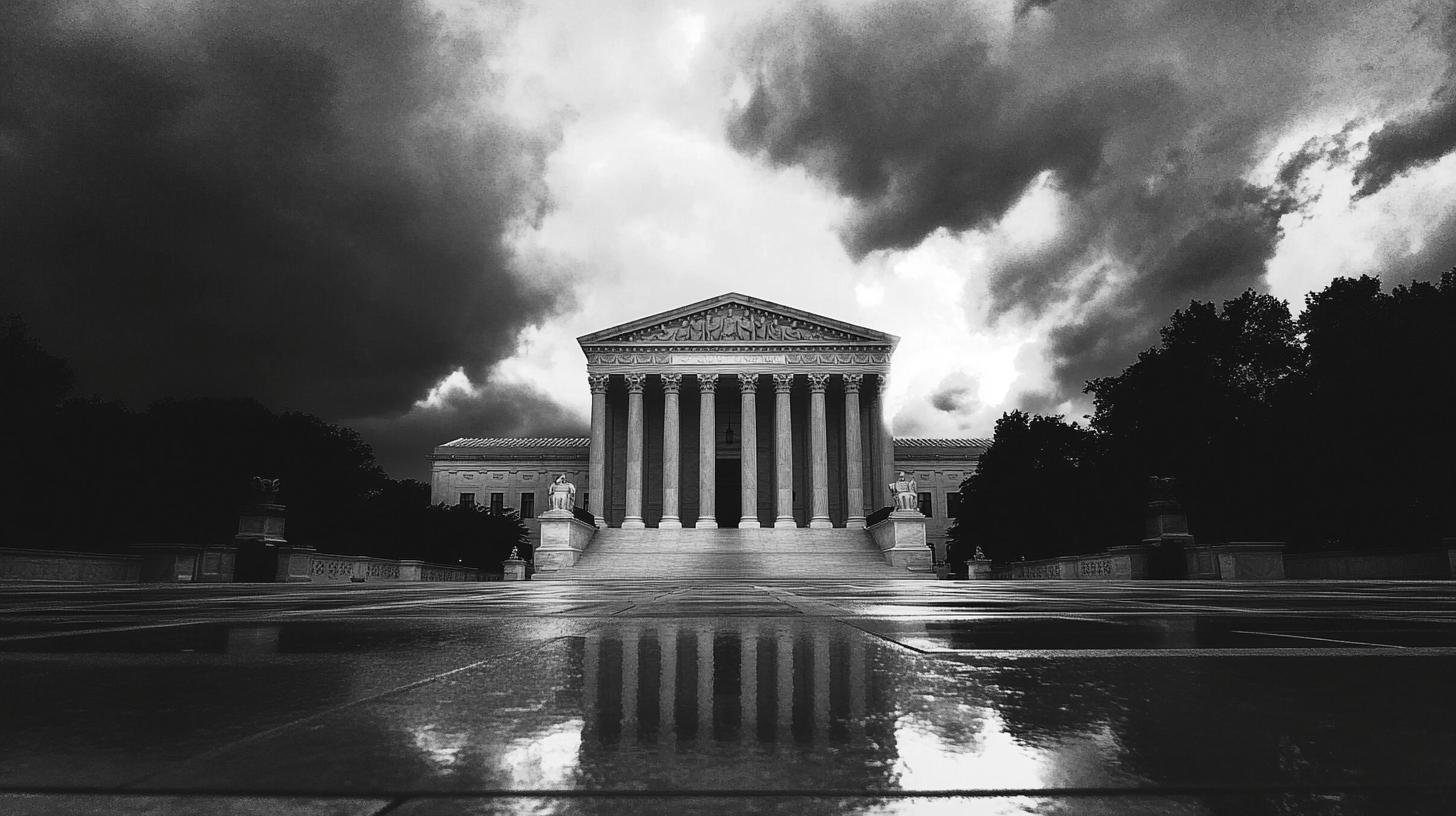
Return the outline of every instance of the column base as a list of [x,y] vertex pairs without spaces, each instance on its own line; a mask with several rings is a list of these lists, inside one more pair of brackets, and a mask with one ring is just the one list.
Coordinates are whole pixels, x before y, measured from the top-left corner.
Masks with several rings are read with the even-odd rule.
[[831,529],[833,526],[832,521],[826,517],[817,517],[810,520],[809,527],[812,529]]
[[761,528],[761,524],[756,517],[752,518],[745,518],[740,519],[738,526],[739,529],[757,529]]
[[849,517],[845,525],[846,529],[865,529],[867,525],[865,516]]
[[681,529],[684,527],[679,519],[674,517],[672,518],[664,517],[659,522],[658,529]]
[[774,525],[774,529],[797,529],[797,522],[791,517],[779,517],[775,519]]
[[645,524],[642,518],[626,517],[621,525],[621,529],[645,529]]
[[717,529],[718,525],[715,519],[707,518],[700,518],[695,525],[696,529]]

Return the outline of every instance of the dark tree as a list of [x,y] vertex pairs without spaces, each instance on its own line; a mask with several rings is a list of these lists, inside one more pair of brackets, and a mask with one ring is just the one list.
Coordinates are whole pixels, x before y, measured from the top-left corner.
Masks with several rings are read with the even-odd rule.
[[[961,485],[963,500],[950,533],[952,541],[950,560],[957,565],[971,556],[978,545],[994,560],[1030,559],[1094,551],[1120,541],[1109,540],[1117,510],[1101,480],[1103,455],[1096,435],[1088,429],[1059,417],[1032,416],[1018,410],[1003,415],[996,423],[992,445],[981,457],[977,471]],[[1129,528],[1135,531],[1137,518]]]
[[1124,495],[1138,489],[1149,475],[1176,476],[1194,533],[1209,541],[1279,537],[1288,534],[1287,492],[1284,478],[1288,460],[1297,454],[1303,419],[1290,409],[1303,386],[1304,356],[1287,304],[1271,296],[1250,291],[1216,309],[1213,304],[1195,302],[1176,312],[1161,333],[1161,344],[1140,354],[1138,360],[1117,376],[1091,380],[1086,387],[1096,405],[1092,425],[1109,454],[1105,476]]

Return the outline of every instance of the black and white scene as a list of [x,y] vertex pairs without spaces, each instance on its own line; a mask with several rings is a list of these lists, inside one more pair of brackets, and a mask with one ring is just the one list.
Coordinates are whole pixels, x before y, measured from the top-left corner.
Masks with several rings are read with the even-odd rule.
[[1437,0],[3,0],[0,30],[0,811],[9,816],[441,816],[531,814],[1388,816],[1456,813],[1456,4]]

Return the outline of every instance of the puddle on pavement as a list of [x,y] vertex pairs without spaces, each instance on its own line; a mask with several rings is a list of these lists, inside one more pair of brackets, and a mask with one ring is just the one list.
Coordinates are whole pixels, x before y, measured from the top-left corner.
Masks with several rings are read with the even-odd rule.
[[[1431,711],[1443,711],[1456,675],[1456,657],[1387,661],[1350,657],[1207,658],[1157,657],[1113,661],[1058,658],[968,665],[917,655],[835,621],[804,619],[681,620],[636,619],[609,623],[583,636],[562,637],[510,657],[350,707],[154,780],[166,787],[263,785],[291,791],[542,790],[726,790],[803,791],[1048,790],[1067,787],[1155,789],[1164,785],[1374,784],[1441,778],[1456,763],[1456,731],[1432,729]],[[270,649],[269,633],[235,635],[234,648]]]

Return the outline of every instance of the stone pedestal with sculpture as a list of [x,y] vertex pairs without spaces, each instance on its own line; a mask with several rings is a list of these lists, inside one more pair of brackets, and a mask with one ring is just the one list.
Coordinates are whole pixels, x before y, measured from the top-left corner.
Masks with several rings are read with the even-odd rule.
[[895,481],[888,485],[894,508],[887,518],[869,527],[868,531],[887,562],[894,566],[916,573],[933,573],[932,555],[927,545],[925,518],[918,509],[918,497],[915,480],[902,471]]
[[974,550],[973,557],[965,562],[967,578],[971,580],[989,580],[991,576],[992,562],[979,545]]
[[564,474],[558,477],[547,490],[551,508],[538,516],[540,528],[540,540],[534,551],[535,570],[539,573],[549,573],[574,566],[596,531],[596,526],[577,518],[573,510],[576,491],[575,485],[567,481]]
[[526,581],[526,561],[520,557],[518,549],[514,547],[509,557],[502,562],[502,581]]

